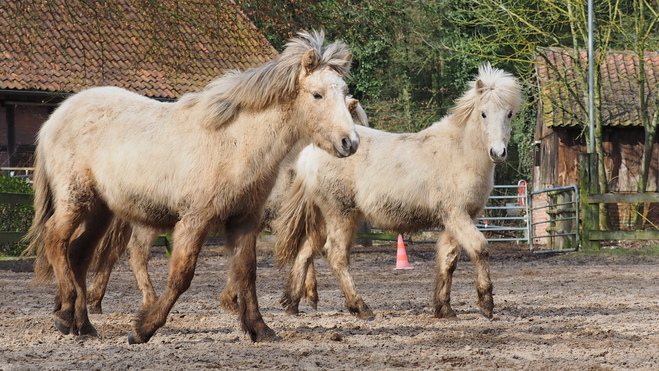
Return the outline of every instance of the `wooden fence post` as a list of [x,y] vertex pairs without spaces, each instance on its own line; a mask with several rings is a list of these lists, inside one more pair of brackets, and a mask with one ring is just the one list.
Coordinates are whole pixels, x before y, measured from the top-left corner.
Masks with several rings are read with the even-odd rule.
[[598,204],[589,204],[589,195],[599,193],[598,168],[598,155],[595,153],[583,153],[579,155],[580,163],[580,184],[582,220],[581,246],[585,249],[600,249],[600,241],[592,241],[590,238],[590,231],[595,231],[599,230],[599,208]]

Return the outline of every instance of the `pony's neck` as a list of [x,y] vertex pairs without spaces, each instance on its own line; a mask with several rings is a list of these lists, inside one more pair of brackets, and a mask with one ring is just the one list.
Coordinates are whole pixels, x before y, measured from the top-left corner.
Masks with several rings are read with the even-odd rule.
[[260,142],[255,144],[261,149],[256,155],[260,157],[263,165],[270,168],[277,168],[281,162],[289,153],[294,148],[296,143],[302,138],[301,123],[292,115],[288,109],[274,108],[258,115],[262,119],[249,120],[246,124],[250,126],[249,131],[255,133],[263,133],[254,137]]

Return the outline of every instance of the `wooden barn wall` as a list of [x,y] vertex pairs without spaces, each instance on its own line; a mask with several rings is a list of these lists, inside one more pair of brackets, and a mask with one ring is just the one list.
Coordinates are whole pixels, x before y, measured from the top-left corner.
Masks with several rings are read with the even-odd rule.
[[[29,167],[33,166],[33,155],[36,137],[41,126],[46,120],[52,110],[52,107],[29,105],[12,105],[14,110],[14,138],[15,152],[13,158],[13,166],[22,167]],[[7,106],[4,104],[0,106],[0,166],[5,167],[9,166],[8,147],[8,139]]]
[[[539,190],[563,186],[579,184],[579,154],[586,151],[584,137],[587,133],[582,133],[580,129],[570,128],[562,128],[554,130],[548,128],[540,132],[542,135],[536,152],[533,190]],[[605,128],[603,145],[605,154],[604,159],[608,183],[608,191],[615,192],[636,192],[640,172],[641,160],[644,144],[644,132],[642,128]],[[657,191],[659,182],[659,143],[655,142],[653,151],[648,183],[648,191]]]
[[[563,186],[579,184],[579,153],[586,151],[584,134],[580,129],[572,128],[541,128],[536,130],[536,136],[540,142],[536,149],[533,187],[533,191]],[[641,160],[644,144],[644,129],[637,127],[607,127],[603,133],[604,161],[606,170],[609,192],[636,192],[639,179]],[[609,208],[612,226],[617,229],[628,229],[633,227],[634,213],[627,204],[610,204]],[[659,176],[659,143],[654,143],[647,190],[651,192],[658,192]],[[647,204],[644,214],[648,221],[645,226],[659,225],[659,204]]]

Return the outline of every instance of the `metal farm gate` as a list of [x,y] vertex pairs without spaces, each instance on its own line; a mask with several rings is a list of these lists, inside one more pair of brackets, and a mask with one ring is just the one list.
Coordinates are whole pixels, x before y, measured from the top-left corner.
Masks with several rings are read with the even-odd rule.
[[528,205],[528,185],[526,181],[520,180],[517,185],[495,185],[486,205],[483,216],[477,218],[477,227],[484,235],[489,242],[504,242],[513,241],[519,243],[529,243],[530,229],[530,225]]
[[529,211],[531,216],[529,246],[532,252],[565,252],[578,250],[580,244],[579,221],[579,212],[580,198],[578,186],[573,185],[532,192],[529,198]]

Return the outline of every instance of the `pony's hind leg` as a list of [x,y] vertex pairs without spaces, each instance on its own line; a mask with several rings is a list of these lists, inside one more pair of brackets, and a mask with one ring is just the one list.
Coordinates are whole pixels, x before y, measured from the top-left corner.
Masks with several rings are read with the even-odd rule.
[[[314,252],[314,246],[308,237],[298,251],[289,271],[286,288],[280,300],[280,304],[284,307],[287,314],[294,315],[299,313],[299,301],[305,296],[307,289],[306,282],[309,272],[309,267],[313,264]],[[315,274],[312,281],[315,287]],[[313,305],[315,310],[316,305]],[[317,299],[315,304],[317,305]]]
[[460,254],[460,249],[457,242],[449,233],[444,231],[440,233],[437,243],[436,283],[433,302],[435,311],[435,317],[440,318],[454,319],[456,316],[450,304],[450,294],[452,283],[453,273],[457,265],[457,261]]
[[154,304],[159,299],[152,284],[148,270],[148,264],[151,254],[151,248],[158,237],[159,231],[154,229],[140,226],[133,226],[131,236],[127,248],[129,263],[137,283],[139,289],[143,295],[142,310]]
[[276,338],[276,333],[266,325],[259,310],[256,292],[256,240],[260,231],[260,217],[252,215],[233,218],[227,222],[226,228],[227,240],[227,247],[235,251],[229,273],[231,281],[235,282],[238,294],[239,316],[242,328],[254,342],[271,340]]
[[470,218],[456,218],[446,225],[447,229],[451,234],[464,249],[475,267],[477,276],[476,281],[476,288],[478,296],[478,305],[485,317],[492,318],[494,305],[492,296],[493,288],[490,277],[489,252],[487,245],[487,241],[481,232],[479,231]]
[[238,294],[236,284],[232,272],[234,268],[233,265],[234,261],[233,256],[233,252],[229,250],[229,258],[228,262],[229,272],[227,276],[227,281],[225,286],[222,292],[219,299],[221,309],[226,311],[232,314],[238,314]]
[[[45,228],[45,244],[46,254],[55,274],[58,288],[55,300],[54,315],[56,328],[64,334],[72,333],[76,335],[97,335],[96,331],[89,321],[86,306],[86,274],[97,243],[105,231],[110,217],[109,212],[104,208],[93,214],[86,210],[88,204],[76,206],[69,204],[60,205],[46,223]],[[89,216],[84,225],[81,224],[85,214],[94,216]],[[72,239],[77,230],[78,236]]]
[[88,317],[87,306],[87,297],[86,282],[88,269],[96,251],[98,245],[109,225],[112,217],[110,211],[103,205],[94,208],[87,219],[84,224],[84,231],[76,238],[71,241],[70,248],[70,260],[77,282],[79,291],[76,300],[75,305],[74,326],[71,331],[75,335],[89,335],[96,336],[97,332],[91,324]]
[[182,219],[177,223],[173,233],[174,245],[170,262],[170,270],[166,288],[164,292],[154,304],[140,311],[135,321],[133,329],[128,336],[128,342],[131,344],[144,343],[148,342],[155,332],[166,323],[167,316],[180,295],[188,289],[193,278],[197,259],[206,235],[206,228],[207,224],[197,219],[186,220]]
[[327,260],[335,275],[338,279],[343,293],[345,297],[345,303],[348,310],[353,314],[362,319],[372,319],[374,314],[364,301],[357,291],[353,280],[348,270],[349,262],[349,257],[354,231],[354,227],[355,223],[344,223],[343,225],[333,226],[328,222],[327,240],[324,247],[327,254]]
[[317,310],[317,305],[319,300],[317,288],[316,272],[313,259],[308,266],[307,271],[305,282],[305,300],[309,306],[310,306],[315,310]]
[[102,301],[105,295],[110,276],[114,266],[126,249],[131,228],[129,224],[117,218],[113,218],[111,224],[97,249],[97,252],[92,264],[94,273],[91,284],[87,293],[87,299],[89,306],[89,313],[96,314],[102,314]]

